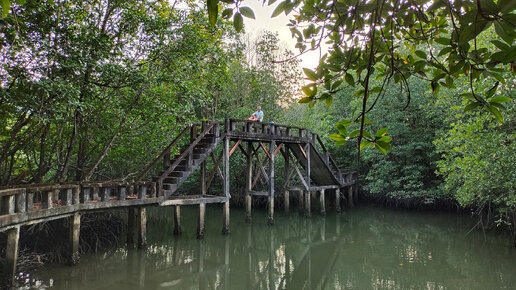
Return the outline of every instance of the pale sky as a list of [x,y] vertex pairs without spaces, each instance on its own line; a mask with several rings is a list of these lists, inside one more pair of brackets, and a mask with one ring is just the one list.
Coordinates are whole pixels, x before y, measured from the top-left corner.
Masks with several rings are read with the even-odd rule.
[[[291,33],[287,25],[294,12],[292,12],[287,16],[283,13],[274,18],[271,18],[272,13],[276,7],[282,1],[278,1],[271,6],[263,5],[261,0],[246,0],[240,5],[251,7],[251,8],[255,14],[256,20],[250,19],[244,17],[244,25],[246,33],[250,33],[252,35],[258,35],[260,31],[265,30],[277,32],[283,44],[297,55],[299,51],[296,47],[295,49],[296,40],[291,37]],[[302,61],[301,66],[313,69],[317,67],[319,60],[319,51],[311,51],[299,57]]]

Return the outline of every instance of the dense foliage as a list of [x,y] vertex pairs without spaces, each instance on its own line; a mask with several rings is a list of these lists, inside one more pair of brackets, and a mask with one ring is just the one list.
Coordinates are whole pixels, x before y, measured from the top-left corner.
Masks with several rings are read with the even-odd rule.
[[[193,5],[179,9],[172,7],[168,1],[127,1],[111,0],[88,2],[78,1],[28,1],[20,5],[12,4],[11,11],[2,21],[0,57],[2,61],[0,97],[0,185],[30,182],[124,178],[132,178],[187,124],[201,120],[222,120],[224,116],[244,117],[254,110],[257,104],[262,103],[269,119],[278,113],[277,104],[292,92],[292,86],[283,86],[283,79],[291,79],[294,87],[299,76],[296,72],[297,61],[281,64],[262,61],[282,53],[277,45],[278,39],[274,34],[266,33],[248,47],[227,23],[222,22],[215,28],[209,26],[202,7]],[[263,66],[252,65],[244,53],[245,49],[254,49]]]

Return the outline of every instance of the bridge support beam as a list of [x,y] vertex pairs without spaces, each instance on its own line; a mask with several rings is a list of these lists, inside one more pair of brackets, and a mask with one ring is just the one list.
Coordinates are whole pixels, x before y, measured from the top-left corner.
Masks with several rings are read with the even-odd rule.
[[80,255],[79,251],[80,231],[81,214],[77,211],[71,218],[70,216],[69,225],[69,230],[71,246],[71,250],[70,263],[71,265],[75,265],[79,263]]
[[335,190],[335,204],[336,212],[339,213],[341,212],[340,195],[340,189],[338,188],[336,189]]
[[146,232],[147,218],[146,209],[147,208],[141,207],[139,208],[138,209],[137,217],[138,233],[138,248],[145,248],[147,245]]
[[199,239],[203,239],[205,234],[205,215],[206,205],[205,203],[201,203],[200,205],[199,203],[198,217],[198,221],[197,238]]
[[222,233],[225,234],[229,234],[230,232],[229,226],[230,220],[230,206],[229,201],[223,204],[223,224]]
[[326,215],[325,200],[325,189],[322,189],[320,192],[320,213],[323,217],[324,216]]
[[5,285],[14,286],[14,278],[16,274],[16,267],[18,256],[18,252],[20,231],[20,227],[17,226],[7,231],[7,237],[6,258],[4,268],[1,279],[2,279]]
[[274,153],[276,149],[276,145],[275,141],[270,142],[269,155],[269,186],[268,207],[268,224],[270,225],[274,224],[274,198],[275,194],[274,189],[274,178],[275,180],[274,171],[274,164],[275,158]]
[[175,205],[174,208],[174,235],[180,235],[182,232],[181,224],[180,209],[180,205]]
[[253,151],[253,147],[251,142],[247,142],[247,153],[246,157],[247,161],[246,180],[246,190],[245,194],[246,214],[245,218],[246,222],[250,223],[252,220],[252,198],[251,194],[252,186],[253,168],[252,163]]

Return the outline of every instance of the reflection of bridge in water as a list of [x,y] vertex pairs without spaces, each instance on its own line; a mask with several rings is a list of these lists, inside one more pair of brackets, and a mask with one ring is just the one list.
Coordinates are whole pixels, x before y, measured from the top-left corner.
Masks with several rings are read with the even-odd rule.
[[74,290],[96,285],[97,280],[101,289],[212,289],[316,289],[331,288],[333,270],[335,261],[339,258],[339,247],[346,246],[339,242],[346,237],[340,235],[340,215],[335,222],[328,223],[323,219],[299,221],[293,226],[288,223],[287,229],[248,226],[234,235],[212,239],[208,242],[177,239],[154,244],[145,251],[139,251],[132,248],[118,250],[103,258],[96,258],[92,261],[85,261],[81,267],[71,269],[71,272],[60,270],[48,276],[60,283],[59,287]]
[[[334,207],[340,212],[341,200],[346,199],[348,204],[352,204],[354,177],[353,172],[341,172],[325,147],[318,135],[303,128],[226,119],[225,124],[204,122],[200,125],[193,125],[183,130],[159,156],[144,170],[137,180],[68,183],[60,184],[40,184],[0,189],[0,231],[7,231],[6,268],[3,272],[10,280],[16,272],[20,226],[69,217],[71,248],[70,261],[77,264],[79,257],[79,240],[81,213],[92,211],[128,208],[128,242],[133,243],[137,235],[139,247],[146,247],[147,206],[174,206],[175,234],[181,234],[181,205],[199,205],[197,232],[198,238],[204,237],[206,203],[219,203],[223,205],[223,233],[229,233],[230,172],[229,159],[239,149],[246,161],[245,182],[246,221],[251,221],[252,199],[267,197],[267,219],[269,224],[274,224],[274,198],[283,198],[285,212],[289,212],[291,192],[297,192],[298,205],[307,217],[311,217],[312,199],[318,195],[321,214],[326,214],[326,201],[328,193],[334,194]],[[275,159],[280,152],[284,159],[284,182],[279,196],[275,194]],[[200,192],[195,194],[179,193],[180,186],[195,172],[199,172]],[[216,176],[220,177],[222,192],[212,192]],[[151,181],[142,181],[150,174],[156,177]],[[341,194],[342,188],[347,188],[347,195]],[[157,169],[162,159],[163,166]]]

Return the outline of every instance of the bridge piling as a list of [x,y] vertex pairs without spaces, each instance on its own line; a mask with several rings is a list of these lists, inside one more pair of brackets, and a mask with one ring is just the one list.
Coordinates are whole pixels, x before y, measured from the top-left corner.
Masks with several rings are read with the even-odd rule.
[[274,222],[274,198],[275,194],[274,189],[274,182],[275,178],[274,173],[274,167],[275,155],[274,153],[276,148],[276,144],[275,141],[271,141],[269,151],[269,187],[268,208],[268,224],[273,226]]
[[322,189],[320,192],[320,213],[323,217],[324,216],[326,215],[325,200],[325,189]]
[[6,285],[14,286],[14,278],[16,274],[16,268],[18,256],[18,252],[20,232],[20,226],[15,226],[17,227],[12,228],[7,231],[7,239],[6,256],[5,263],[2,280],[4,280]]
[[349,186],[348,189],[347,208],[352,208],[354,206],[353,201],[353,186]]
[[174,208],[174,235],[181,235],[182,231],[181,226],[180,207],[180,205],[175,205]]
[[336,211],[337,213],[341,213],[340,195],[340,189],[338,188],[336,189],[335,190],[335,205]]
[[199,204],[198,217],[198,221],[197,238],[200,239],[204,239],[205,231],[205,215],[206,205],[205,203],[201,203]]
[[229,226],[230,220],[230,206],[229,202],[225,202],[223,205],[223,226],[222,233],[225,234],[229,234],[230,232]]
[[138,248],[144,248],[147,246],[146,231],[147,219],[146,208],[142,207],[139,207],[137,211],[137,216],[138,236]]
[[253,153],[253,147],[251,142],[247,142],[247,148],[246,157],[247,161],[246,180],[246,194],[245,198],[246,210],[246,222],[249,223],[252,221],[252,198],[251,193],[252,187],[253,167],[252,163]]
[[78,264],[80,257],[79,248],[80,228],[81,216],[79,212],[77,212],[71,217],[70,218],[69,222],[70,236],[71,248],[70,265],[74,265]]

